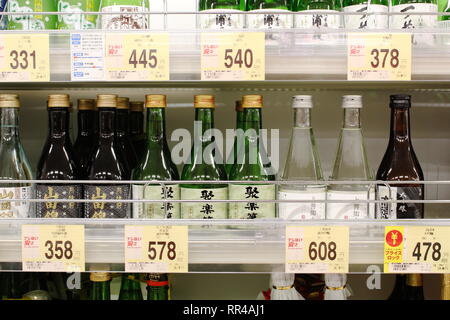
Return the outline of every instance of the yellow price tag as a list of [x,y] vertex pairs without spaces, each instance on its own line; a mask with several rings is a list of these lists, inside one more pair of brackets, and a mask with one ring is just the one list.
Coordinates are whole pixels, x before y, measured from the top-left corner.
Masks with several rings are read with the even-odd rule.
[[259,80],[265,80],[265,34],[260,31],[255,33],[202,33],[201,38],[201,80],[216,81],[236,81]]
[[349,228],[346,226],[286,226],[286,240],[285,244],[286,260],[285,269],[287,273],[348,273],[349,267]]
[[125,226],[125,272],[132,272],[159,273],[176,273],[188,272],[188,226]]
[[9,34],[7,35],[0,35],[0,82],[44,82],[50,80],[49,53],[49,34]]
[[411,34],[401,33],[349,33],[347,45],[347,79],[355,81],[375,81],[379,80],[383,81],[411,80]]
[[22,225],[22,271],[64,272],[85,272],[85,252],[84,229],[84,225]]
[[384,273],[450,273],[450,227],[428,226],[386,226],[385,231],[384,256]]
[[169,80],[169,35],[164,33],[158,34],[143,34],[107,34],[105,40],[105,51],[106,80],[111,81],[164,81]]

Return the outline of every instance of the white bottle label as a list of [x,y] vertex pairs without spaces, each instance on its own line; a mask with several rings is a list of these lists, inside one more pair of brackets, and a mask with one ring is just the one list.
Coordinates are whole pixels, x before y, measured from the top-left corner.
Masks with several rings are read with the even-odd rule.
[[[354,219],[374,219],[374,203],[334,203],[328,202],[327,207],[327,219],[347,219],[351,220]],[[327,194],[327,200],[375,200],[375,193],[372,189],[369,193],[366,191],[341,191],[329,190]]]
[[273,13],[267,14],[264,12],[289,12],[288,10],[278,9],[260,9],[256,10],[252,10],[251,12],[256,14],[251,14],[247,15],[247,28],[254,29],[283,29],[292,28],[293,24],[293,18],[292,14],[275,14]]
[[341,19],[340,15],[333,14],[329,15],[328,13],[339,13],[335,10],[306,10],[301,12],[315,11],[314,14],[299,15],[295,15],[295,27],[303,29],[316,29],[327,28],[336,29],[340,28],[341,24]]
[[[0,218],[26,218],[30,216],[30,202],[24,201],[2,201],[0,204]],[[12,187],[10,188],[0,188],[0,199],[31,199],[32,187]]]
[[229,184],[229,200],[248,200],[249,202],[230,203],[230,208],[229,213],[230,219],[244,219],[267,218],[276,218],[276,208],[274,202],[259,203],[257,202],[251,202],[251,200],[275,200],[275,185],[247,185]]
[[[132,217],[136,219],[168,219],[172,218],[177,219],[181,218],[180,213],[180,203],[173,203],[169,202],[165,203],[161,202],[145,203],[133,203]],[[154,200],[165,199],[180,200],[180,189],[178,185],[166,185],[163,187],[160,185],[132,185],[132,200]]]
[[244,28],[244,24],[245,18],[243,14],[239,14],[243,12],[235,9],[211,9],[200,11],[203,13],[212,13],[210,14],[199,14],[200,24],[201,29],[237,29]]
[[[181,203],[181,217],[184,219],[227,219],[228,217],[227,207],[228,207],[226,202],[217,202],[213,203],[201,202],[195,203],[194,201],[189,203]],[[181,187],[181,200],[228,200],[228,187],[218,188],[199,189],[191,188],[185,188]]]
[[147,8],[139,6],[125,5],[114,5],[102,8],[102,12],[115,13],[121,13],[119,14],[114,14],[102,15],[101,20],[102,25],[102,29],[107,30],[119,30],[142,29],[148,29],[148,15],[142,14],[143,13],[136,14],[136,12],[148,12]]
[[[279,203],[279,217],[283,219],[299,219],[303,220],[318,219],[325,219],[325,202],[320,203],[308,202],[299,202],[297,203]],[[284,191],[279,191],[278,196],[279,200],[326,200],[326,192],[325,188],[317,189],[301,191],[294,190]]]
[[[357,13],[361,12],[361,15],[351,15],[345,16],[345,27],[348,29],[388,29],[388,6],[376,4],[359,4],[345,7],[343,10],[346,13]],[[383,15],[368,15],[365,13],[383,13]]]
[[437,16],[433,15],[408,15],[412,12],[423,13],[438,13],[438,8],[436,4],[426,3],[410,3],[406,4],[397,5],[392,7],[391,11],[395,13],[405,13],[405,15],[397,15],[391,16],[390,27],[392,29],[403,29],[426,28],[435,28],[437,25]]

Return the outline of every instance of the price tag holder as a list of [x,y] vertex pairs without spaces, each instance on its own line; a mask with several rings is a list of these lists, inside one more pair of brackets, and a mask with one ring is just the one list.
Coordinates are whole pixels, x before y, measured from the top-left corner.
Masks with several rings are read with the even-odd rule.
[[188,272],[188,226],[125,226],[125,272],[132,272],[159,273],[179,273]]
[[358,81],[397,81],[402,80],[406,81],[411,80],[411,34],[401,33],[349,33],[347,45],[347,80]]
[[384,273],[450,273],[450,227],[432,226],[385,226],[385,232],[384,255]]
[[0,82],[43,82],[50,81],[49,52],[49,34],[4,34],[0,36]]
[[105,43],[105,55],[106,77],[106,81],[164,81],[169,80],[169,37],[167,33],[150,34],[146,33],[136,34],[106,34]]
[[85,230],[83,225],[22,225],[22,267],[23,271],[53,272],[85,272],[85,242],[84,240]]
[[286,254],[285,273],[348,273],[349,267],[349,228],[346,226],[286,226],[286,236],[285,249]]
[[252,32],[248,33],[201,33],[201,80],[214,81],[232,81],[265,80],[265,37],[263,32]]

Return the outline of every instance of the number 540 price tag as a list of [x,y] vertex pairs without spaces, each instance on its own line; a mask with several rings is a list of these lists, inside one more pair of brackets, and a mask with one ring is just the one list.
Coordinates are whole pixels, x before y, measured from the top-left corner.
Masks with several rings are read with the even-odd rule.
[[285,245],[286,259],[285,269],[286,273],[347,273],[349,261],[349,229],[345,226],[286,226],[286,241]]
[[125,226],[125,272],[165,273],[188,272],[188,226]]
[[63,272],[85,272],[85,256],[84,225],[22,225],[22,265],[23,271]]

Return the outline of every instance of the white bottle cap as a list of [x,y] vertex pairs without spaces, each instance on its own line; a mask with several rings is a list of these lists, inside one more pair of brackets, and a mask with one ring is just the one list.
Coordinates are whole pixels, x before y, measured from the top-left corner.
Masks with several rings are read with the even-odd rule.
[[310,95],[295,95],[297,96],[293,96],[293,100],[292,105],[293,108],[311,108],[313,107],[312,102],[312,96]]
[[358,95],[346,95],[342,97],[342,108],[362,108],[362,96]]

